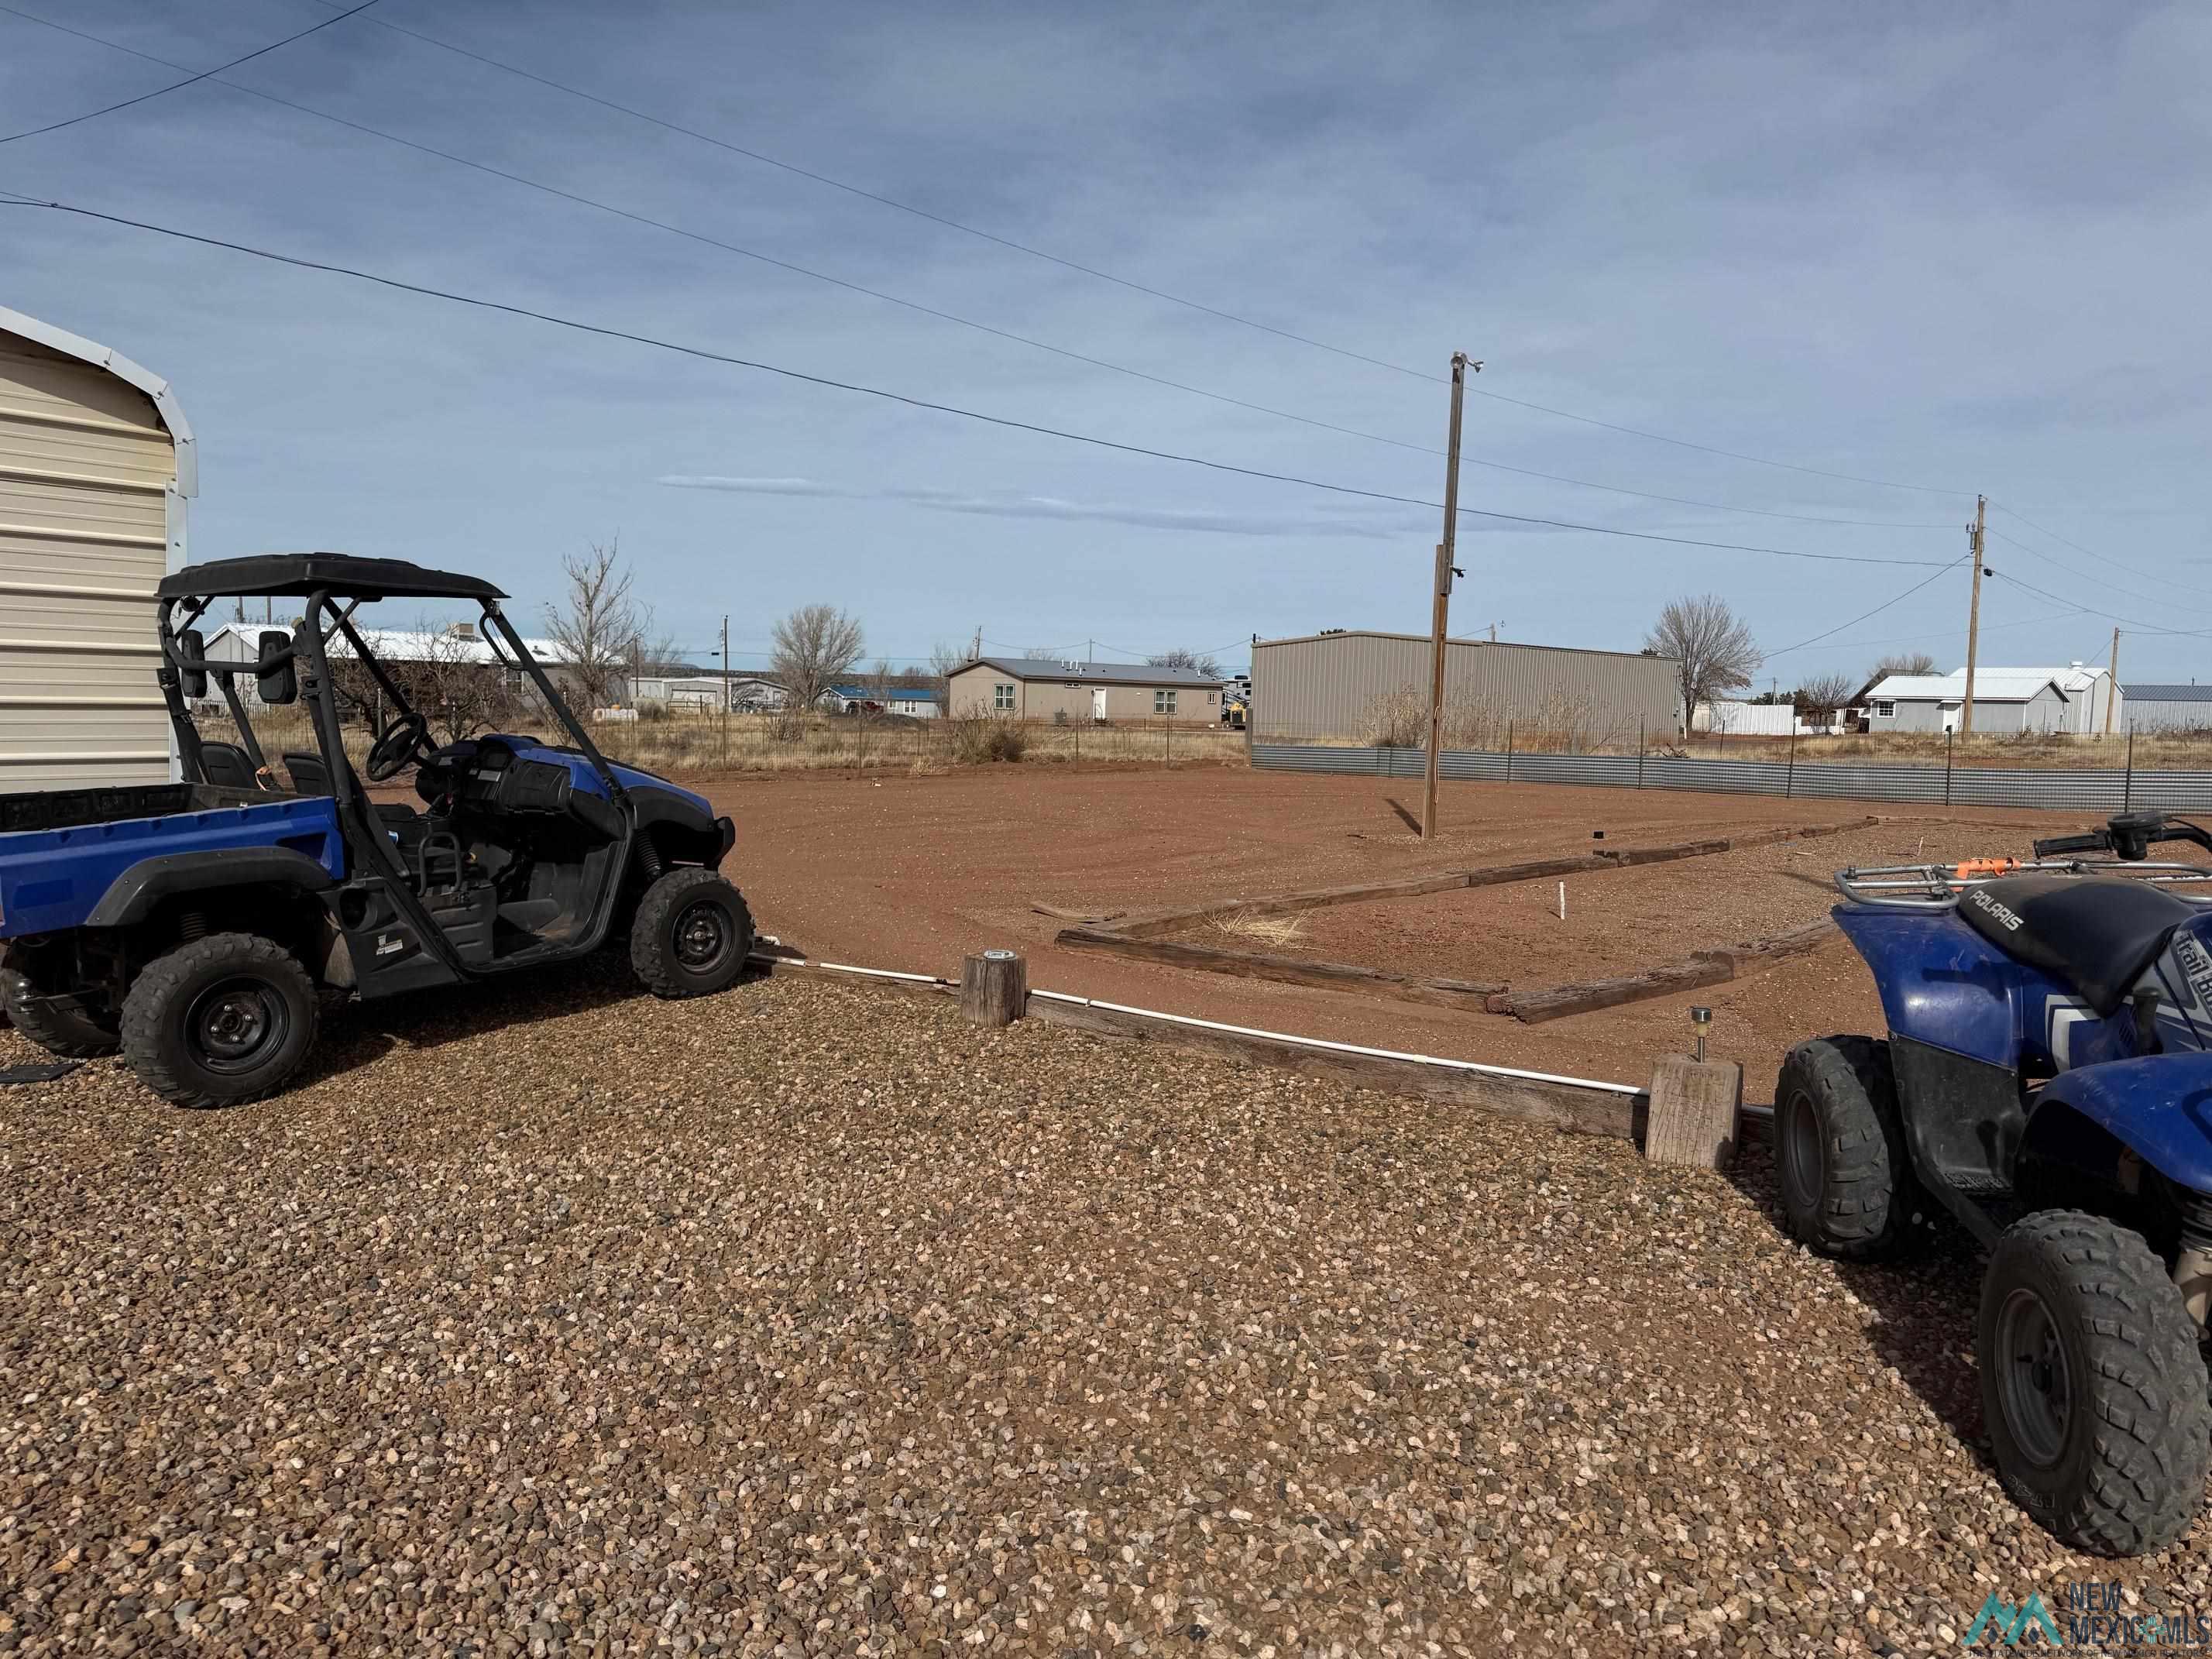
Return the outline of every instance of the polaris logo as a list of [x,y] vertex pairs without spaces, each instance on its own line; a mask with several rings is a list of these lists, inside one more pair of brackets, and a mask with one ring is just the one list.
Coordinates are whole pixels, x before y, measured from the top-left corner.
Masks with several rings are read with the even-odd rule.
[[1978,889],[1970,895],[1970,902],[1999,922],[2008,931],[2017,931],[2023,924],[2022,918],[2014,911],[1990,896],[1985,890]]

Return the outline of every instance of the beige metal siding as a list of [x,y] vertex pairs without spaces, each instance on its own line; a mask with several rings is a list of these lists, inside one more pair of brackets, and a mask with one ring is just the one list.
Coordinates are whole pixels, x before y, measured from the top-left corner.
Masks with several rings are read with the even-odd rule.
[[[1446,646],[1447,706],[1479,710],[1493,723],[1514,722],[1527,730],[1571,723],[1585,741],[1596,744],[1633,744],[1640,729],[1649,737],[1677,734],[1680,720],[1673,660],[1639,654],[1455,640]],[[1430,641],[1422,636],[1347,632],[1303,639],[1260,642],[1252,652],[1255,737],[1285,740],[1365,742],[1371,739],[1379,703],[1409,696],[1426,706],[1431,663]]]
[[1029,720],[1089,721],[1094,718],[1094,693],[1103,689],[1107,696],[1105,717],[1109,723],[1166,723],[1171,717],[1155,709],[1157,690],[1173,690],[1177,696],[1173,722],[1188,726],[1218,724],[1222,714],[1220,687],[1181,685],[1173,688],[1018,678],[985,664],[950,677],[950,704],[954,715],[995,713],[994,687],[1007,684],[1015,686],[1014,718]]
[[150,398],[107,372],[8,332],[0,331],[0,791],[166,780],[169,775],[168,727],[155,680],[154,588],[168,565],[167,495],[178,474],[174,445]]

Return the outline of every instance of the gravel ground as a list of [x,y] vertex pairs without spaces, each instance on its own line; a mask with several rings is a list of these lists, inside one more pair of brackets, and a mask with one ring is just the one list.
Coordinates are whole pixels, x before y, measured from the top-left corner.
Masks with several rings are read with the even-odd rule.
[[1907,1272],[1838,1268],[1778,1237],[1756,1160],[1723,1179],[1646,1168],[1629,1147],[1029,1024],[986,1036],[939,1004],[806,981],[759,982],[700,1004],[654,1004],[597,968],[526,990],[341,1016],[310,1084],[280,1101],[216,1115],[165,1109],[110,1061],[0,1096],[0,1650],[21,1653],[482,1654],[1127,1652],[1202,1655],[1954,1651],[1982,1598],[2118,1578],[2151,1610],[2208,1607],[2207,1528],[2164,1557],[2118,1569],[2065,1555],[2005,1501],[1977,1451],[1968,1333],[1975,1268],[1948,1255]]

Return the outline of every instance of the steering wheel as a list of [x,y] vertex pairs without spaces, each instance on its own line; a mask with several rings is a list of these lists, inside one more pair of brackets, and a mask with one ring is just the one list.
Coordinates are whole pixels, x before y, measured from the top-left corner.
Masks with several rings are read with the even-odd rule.
[[427,719],[420,711],[408,710],[398,714],[377,736],[365,759],[364,772],[370,781],[385,781],[397,775],[431,747]]

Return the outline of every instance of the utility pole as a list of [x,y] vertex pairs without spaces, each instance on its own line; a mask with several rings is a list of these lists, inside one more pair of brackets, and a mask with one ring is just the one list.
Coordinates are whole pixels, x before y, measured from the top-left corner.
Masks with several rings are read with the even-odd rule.
[[1458,573],[1454,566],[1464,384],[1470,361],[1464,352],[1455,352],[1451,361],[1451,394],[1442,542],[1437,547],[1432,603],[1432,665],[1422,824],[1423,840],[1433,840],[1437,833],[1437,797],[1446,661],[1448,611],[1453,579]]
[[1964,693],[1959,731],[1961,737],[1971,737],[1972,732],[1974,695],[1978,647],[1979,593],[1984,575],[1985,499],[1978,494],[1976,519],[1970,530],[1973,566]]
[[980,659],[981,653],[982,637],[981,630],[981,624],[978,624],[975,629],[969,655],[970,660]]
[[2115,627],[2108,661],[2108,678],[2106,701],[2102,735],[2107,738],[2112,735],[2114,708],[2119,686],[2117,675],[2120,635],[2120,629]]
[[722,619],[720,641],[722,661],[722,691],[720,723],[722,760],[726,768],[729,759],[729,723],[731,696],[731,685],[728,636],[728,618],[726,613]]

